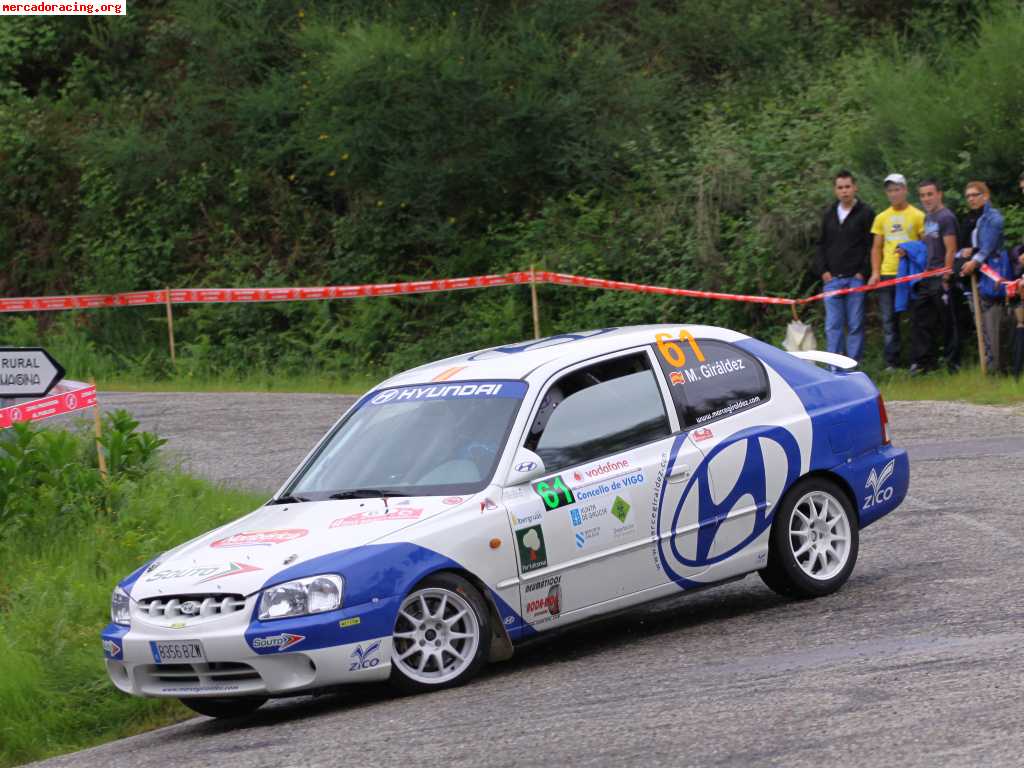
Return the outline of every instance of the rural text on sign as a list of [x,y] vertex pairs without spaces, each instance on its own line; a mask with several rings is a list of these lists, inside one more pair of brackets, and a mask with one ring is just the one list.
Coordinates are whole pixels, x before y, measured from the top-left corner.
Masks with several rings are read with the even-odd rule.
[[65,371],[46,351],[40,348],[0,348],[0,397],[44,397],[64,375]]

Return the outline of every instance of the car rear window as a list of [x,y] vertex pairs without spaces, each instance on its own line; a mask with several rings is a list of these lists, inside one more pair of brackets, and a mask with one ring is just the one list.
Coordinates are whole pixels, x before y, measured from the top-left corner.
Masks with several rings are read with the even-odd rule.
[[770,396],[768,378],[763,365],[757,358],[734,345],[721,341],[688,337],[684,332],[682,338],[661,338],[654,348],[670,387],[681,424],[685,427],[700,426],[744,411],[766,402]]

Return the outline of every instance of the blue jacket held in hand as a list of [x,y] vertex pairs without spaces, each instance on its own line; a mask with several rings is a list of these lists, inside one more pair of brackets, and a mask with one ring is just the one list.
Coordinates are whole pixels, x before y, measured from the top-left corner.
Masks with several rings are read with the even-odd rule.
[[[927,259],[927,246],[921,241],[909,241],[901,243],[899,247],[906,255],[900,258],[897,277],[905,277],[926,271]],[[903,312],[908,308],[910,300],[914,297],[914,286],[920,280],[914,280],[904,283],[900,283],[895,286],[895,292],[894,303],[896,312]]]

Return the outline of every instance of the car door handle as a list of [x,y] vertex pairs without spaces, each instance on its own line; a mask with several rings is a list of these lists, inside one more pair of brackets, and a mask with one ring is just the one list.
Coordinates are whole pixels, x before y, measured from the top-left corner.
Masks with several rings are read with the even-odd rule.
[[689,477],[691,473],[691,468],[688,464],[682,463],[676,463],[669,474],[670,482],[681,482]]

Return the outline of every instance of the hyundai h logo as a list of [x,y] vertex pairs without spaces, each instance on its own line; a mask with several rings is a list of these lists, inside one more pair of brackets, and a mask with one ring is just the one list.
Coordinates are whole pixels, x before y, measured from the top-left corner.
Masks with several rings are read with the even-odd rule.
[[[775,478],[774,487],[788,488],[796,479],[800,470],[800,448],[794,435],[784,428],[761,426],[742,430],[714,446],[690,478],[672,513],[669,530],[666,510],[662,510],[665,490],[663,485],[658,508],[658,530],[676,532],[692,527],[695,521],[681,517],[692,494],[696,494],[697,524],[695,553],[689,556],[680,551],[677,535],[661,538],[658,544],[660,563],[674,580],[686,581],[680,570],[691,573],[726,559],[750,544],[770,527],[772,518],[768,496],[767,471],[775,473],[784,470],[784,479]],[[715,554],[711,554],[718,533],[732,511],[741,505],[745,508],[754,507],[750,530],[740,541]],[[742,463],[732,477],[717,472],[714,477],[716,494],[712,495],[712,482],[709,472],[716,456],[738,443],[743,445]],[[784,466],[780,460],[767,469],[762,441],[776,444],[784,456]],[[679,437],[674,446],[668,469],[669,474],[684,439]]]

